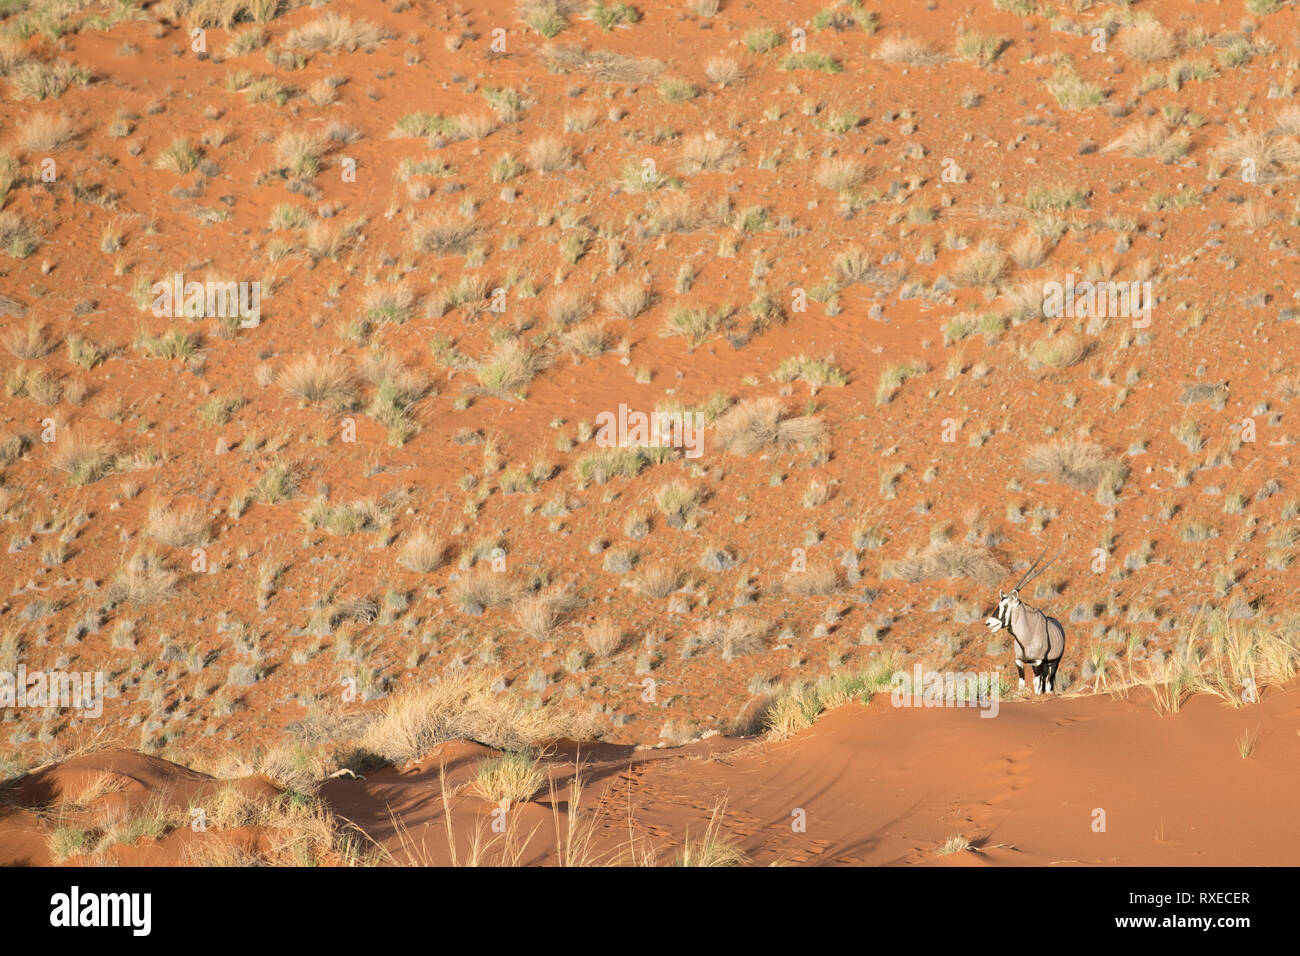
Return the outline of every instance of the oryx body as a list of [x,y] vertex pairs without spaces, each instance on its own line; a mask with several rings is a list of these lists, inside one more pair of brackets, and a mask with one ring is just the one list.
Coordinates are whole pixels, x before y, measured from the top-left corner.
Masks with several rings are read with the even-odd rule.
[[1010,594],[1001,594],[997,611],[985,621],[992,633],[1005,628],[1011,633],[1016,646],[1016,666],[1020,675],[1019,686],[1024,688],[1026,664],[1033,667],[1035,693],[1054,692],[1056,671],[1065,649],[1065,636],[1063,627],[1058,620],[1024,604],[1014,591]]
[[992,633],[1006,628],[1011,634],[1016,644],[1016,659],[1020,689],[1025,687],[1028,666],[1033,668],[1034,693],[1055,692],[1056,673],[1065,648],[1065,633],[1060,621],[1024,604],[1019,598],[1019,589],[1047,568],[1034,572],[1046,551],[1044,551],[1015,586],[1009,594],[999,591],[999,602],[994,615],[987,618],[985,623]]

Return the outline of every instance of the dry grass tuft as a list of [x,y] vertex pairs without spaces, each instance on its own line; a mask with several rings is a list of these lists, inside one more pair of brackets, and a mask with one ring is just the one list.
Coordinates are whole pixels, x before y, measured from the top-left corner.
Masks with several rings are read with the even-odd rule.
[[89,437],[82,433],[70,432],[59,436],[49,460],[51,467],[67,474],[69,485],[82,485],[95,482],[111,473],[116,465],[116,456],[109,442]]
[[281,388],[289,395],[301,402],[312,405],[324,405],[336,411],[346,410],[355,406],[357,399],[357,387],[352,368],[346,360],[336,356],[321,356],[309,353],[291,362],[282,369],[276,379]]
[[107,589],[107,598],[110,604],[128,603],[136,605],[147,605],[161,602],[174,596],[179,575],[168,567],[162,557],[152,550],[142,549],[136,552],[120,569]]
[[884,39],[875,50],[874,57],[888,63],[899,63],[911,66],[931,66],[941,64],[948,59],[947,55],[932,49],[926,41],[906,35],[899,35]]
[[740,151],[738,144],[733,141],[722,139],[710,132],[699,134],[693,134],[684,138],[681,149],[681,171],[689,176],[704,172],[732,171],[739,161]]
[[405,569],[422,574],[428,574],[437,570],[446,563],[449,553],[449,548],[446,542],[421,529],[406,537],[399,551],[398,564]]
[[6,35],[0,37],[0,76],[7,76],[11,74],[17,69],[30,61],[31,57],[18,36]]
[[1134,158],[1155,158],[1166,164],[1172,163],[1186,156],[1188,149],[1187,137],[1175,131],[1163,120],[1158,119],[1136,124],[1105,146],[1103,152],[1120,152]]
[[290,31],[284,39],[285,48],[307,52],[353,52],[359,49],[372,48],[387,38],[388,34],[385,29],[367,21],[353,21],[346,17],[330,12],[318,20]]
[[956,263],[952,275],[953,281],[960,286],[975,287],[987,287],[996,284],[1005,272],[1006,264],[1006,256],[993,244],[982,244],[979,248],[971,251]]
[[289,129],[280,135],[275,144],[276,155],[280,168],[289,170],[294,176],[304,179],[313,179],[321,169],[321,160],[329,145],[329,137],[320,130]]
[[834,593],[839,587],[838,577],[833,567],[826,565],[814,565],[801,572],[789,572],[783,577],[782,588],[788,593],[803,597],[814,596],[826,596]]
[[[693,839],[688,832],[674,864],[681,867],[730,867],[747,865],[749,857],[736,841],[724,834],[721,829],[723,808],[719,805],[714,811],[703,835]],[[717,0],[694,0],[695,3],[710,3],[716,11]]]
[[766,649],[766,637],[771,628],[769,624],[748,617],[731,616],[721,620],[716,619],[703,622],[697,634],[697,639],[703,645],[717,648],[723,660],[729,661],[739,656],[759,653]]
[[765,397],[742,401],[724,414],[715,424],[715,439],[719,447],[734,454],[745,456],[762,451],[782,453],[802,449],[821,449],[828,443],[827,428],[821,420],[812,416],[792,417],[778,398]]
[[68,115],[37,114],[17,124],[15,142],[20,150],[31,153],[36,152],[43,153],[55,152],[71,144],[77,136],[77,128],[75,123]]
[[0,252],[17,259],[27,258],[40,244],[40,238],[34,226],[15,211],[6,210],[0,213]]
[[39,359],[50,353],[57,343],[49,334],[45,326],[33,319],[23,327],[18,327],[8,330],[3,337],[3,343],[6,349],[17,358],[25,361]]
[[585,603],[567,588],[556,586],[516,599],[512,608],[517,622],[522,632],[533,639],[540,641],[549,640],[554,634],[565,615],[581,607]]
[[609,617],[601,617],[583,630],[583,637],[588,646],[595,655],[600,658],[608,658],[619,650],[625,639],[625,635],[621,628]]
[[1276,132],[1281,135],[1295,137],[1300,137],[1300,106],[1288,106],[1278,111],[1273,118]]
[[1090,343],[1071,333],[1066,332],[1036,340],[1030,350],[1030,356],[1039,363],[1057,369],[1067,368],[1077,364],[1089,353]]
[[523,343],[516,341],[507,341],[500,344],[488,359],[478,366],[475,373],[481,388],[491,395],[505,398],[519,396],[545,364],[545,358]]
[[1026,456],[1025,467],[1030,471],[1046,475],[1050,478],[1081,491],[1091,491],[1104,484],[1112,490],[1117,490],[1127,475],[1126,468],[1121,462],[1107,457],[1104,450],[1096,444],[1068,440],[1060,442],[1035,446]]
[[1264,182],[1279,178],[1284,166],[1300,162],[1300,143],[1265,132],[1245,130],[1231,133],[1226,140],[1214,150],[1215,158],[1245,172],[1249,167],[1256,181]]
[[495,691],[496,676],[478,672],[454,672],[443,674],[435,684],[414,689],[390,700],[382,712],[367,726],[357,742],[362,751],[390,763],[401,764],[425,754],[437,744],[454,739],[472,740],[497,749],[518,751],[563,739],[582,741],[596,738],[597,725],[593,716],[569,713],[552,704],[535,707],[517,695]]
[[632,586],[636,592],[647,598],[658,600],[668,597],[681,586],[683,576],[680,570],[669,565],[649,565],[640,570],[632,581]]
[[720,87],[725,88],[735,84],[744,78],[745,74],[743,68],[733,59],[726,57],[716,57],[709,60],[705,68],[705,75]]
[[462,612],[473,614],[481,614],[485,609],[508,607],[517,599],[519,591],[517,585],[503,574],[495,572],[488,568],[478,568],[466,575],[457,582],[453,590],[453,601]]
[[547,174],[568,169],[573,165],[572,149],[559,137],[545,136],[530,142],[526,153],[528,164],[536,171]]
[[527,753],[515,752],[484,760],[478,764],[474,784],[475,792],[495,805],[507,810],[516,804],[528,802],[543,786],[545,779],[538,760]]
[[488,137],[498,128],[499,124],[497,117],[491,114],[481,113],[477,114],[464,114],[456,117],[455,124],[456,131],[459,138],[479,140]]
[[881,577],[886,580],[896,578],[913,583],[928,579],[943,578],[969,577],[986,586],[993,586],[1006,577],[1008,570],[986,548],[962,544],[933,543],[924,550],[902,559],[884,562]]
[[841,195],[850,193],[860,185],[866,176],[866,166],[858,161],[846,158],[835,158],[823,161],[818,167],[814,175],[815,182],[827,189]]
[[1150,16],[1136,18],[1133,23],[1123,28],[1119,37],[1119,44],[1121,51],[1131,58],[1144,62],[1152,62],[1173,57],[1178,53],[1179,47],[1177,35]]
[[1235,620],[1221,612],[1197,615],[1184,642],[1176,652],[1154,666],[1148,661],[1148,671],[1144,678],[1129,674],[1129,684],[1146,687],[1151,693],[1153,706],[1160,713],[1176,713],[1187,699],[1198,693],[1210,693],[1236,709],[1261,701],[1270,689],[1286,686],[1300,673],[1300,642],[1295,620],[1291,619],[1272,626],[1261,626],[1248,620]]
[[543,48],[540,56],[548,68],[558,73],[580,73],[600,82],[623,83],[647,82],[656,78],[664,71],[664,63],[652,58],[637,58],[607,50],[587,50],[573,45],[556,45]]
[[835,673],[813,681],[799,681],[775,691],[761,710],[762,726],[767,732],[767,740],[774,742],[784,740],[812,726],[819,716],[856,700],[869,701],[871,694],[891,688],[893,674],[901,667],[901,660],[897,652],[885,651],[874,658],[866,670],[856,673]]
[[601,299],[601,304],[605,309],[623,319],[630,320],[643,313],[654,301],[655,296],[652,290],[639,283],[629,283],[605,293]]
[[174,507],[170,505],[156,504],[149,511],[147,533],[156,541],[168,547],[183,548],[193,548],[206,544],[209,539],[209,525],[207,517],[197,508]]
[[473,245],[479,234],[479,227],[472,221],[458,218],[448,214],[440,214],[416,224],[413,231],[413,241],[416,251],[443,255],[465,255],[470,252]]

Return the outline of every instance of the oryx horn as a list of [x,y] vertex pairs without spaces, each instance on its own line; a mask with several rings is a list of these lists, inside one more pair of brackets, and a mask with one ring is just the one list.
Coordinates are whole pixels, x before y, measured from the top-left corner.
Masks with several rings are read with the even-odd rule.
[[1039,563],[1045,555],[1047,550],[1046,547],[1013,589],[1013,593],[1018,591],[1027,583],[1043,573],[1060,555],[1064,548],[1063,548],[1045,565],[1041,568],[1035,571]]

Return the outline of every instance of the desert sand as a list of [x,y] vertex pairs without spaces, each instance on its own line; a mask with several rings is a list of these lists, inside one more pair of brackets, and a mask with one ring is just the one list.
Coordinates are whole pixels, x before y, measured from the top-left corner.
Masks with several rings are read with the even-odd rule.
[[[809,865],[1268,865],[1295,862],[1300,633],[1294,583],[1300,500],[1294,475],[1300,78],[1294,4],[1262,0],[1044,4],[1023,0],[907,3],[704,0],[659,3],[208,0],[130,4],[20,0],[0,16],[0,582],[0,860],[26,865],[731,863]],[[1040,553],[1054,559],[1019,596],[1062,621],[1067,640],[1054,695],[1019,687],[1011,637],[984,622]],[[892,707],[889,691],[918,666],[996,689],[1000,709]],[[22,680],[81,681],[76,701],[16,692]]]

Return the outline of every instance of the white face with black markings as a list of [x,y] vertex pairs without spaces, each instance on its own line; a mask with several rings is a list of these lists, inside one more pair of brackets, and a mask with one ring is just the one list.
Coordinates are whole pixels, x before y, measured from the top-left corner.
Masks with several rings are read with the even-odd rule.
[[1000,591],[1000,597],[998,605],[993,615],[987,618],[985,624],[992,633],[1004,628],[1009,629],[1011,611],[1020,604],[1018,594],[1014,591],[1010,594],[1004,594]]

